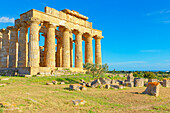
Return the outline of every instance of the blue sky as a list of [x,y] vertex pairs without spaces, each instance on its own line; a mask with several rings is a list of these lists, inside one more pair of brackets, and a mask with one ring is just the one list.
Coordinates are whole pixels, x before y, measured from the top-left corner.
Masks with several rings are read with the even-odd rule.
[[[0,14],[0,28],[4,28],[9,25],[13,25],[13,18],[15,19],[19,18],[19,15],[33,8],[44,12],[44,7],[47,6],[60,10],[67,8],[68,9],[75,10],[79,12],[84,15],[89,17],[88,21],[93,22],[93,28],[98,29],[103,31],[104,40],[102,38],[102,55],[103,63],[108,63],[110,70],[116,69],[117,70],[170,70],[170,0],[63,0],[23,0],[11,0],[5,1],[1,1]],[[42,45],[42,42],[39,43]]]

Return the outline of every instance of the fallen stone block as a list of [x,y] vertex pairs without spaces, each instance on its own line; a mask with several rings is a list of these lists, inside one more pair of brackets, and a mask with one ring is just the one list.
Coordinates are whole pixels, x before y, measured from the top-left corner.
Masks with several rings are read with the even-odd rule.
[[119,89],[123,89],[125,87],[122,85],[111,85],[111,88]]
[[162,86],[165,87],[170,87],[170,79],[168,79],[164,78],[163,81]]
[[80,90],[85,91],[83,90],[87,90],[86,86],[82,86],[81,85]]
[[55,85],[57,85],[57,81],[55,80],[54,80],[51,82]]
[[64,82],[59,83],[62,85],[66,83]]
[[23,75],[28,78],[33,76],[31,75]]
[[137,87],[143,87],[144,85],[144,79],[140,78],[135,78],[134,81],[134,86]]
[[83,105],[87,102],[86,101],[82,100],[72,100],[73,104],[77,106],[78,105]]
[[156,79],[148,79],[148,82],[158,82],[158,80]]
[[94,88],[95,88],[101,85],[101,83],[99,79],[94,80],[91,84],[91,87]]
[[91,83],[86,83],[87,88],[88,87],[91,87]]
[[46,83],[46,85],[53,85],[53,83]]
[[0,80],[2,81],[9,80],[9,78],[1,78]]
[[158,82],[149,82],[146,89],[143,93],[143,94],[147,94],[157,96],[155,97],[159,96],[160,83]]
[[126,87],[134,87],[134,83],[132,82],[125,82],[124,85]]
[[110,89],[110,84],[106,84],[105,87],[106,89]]
[[68,87],[72,90],[75,90],[80,91],[80,88],[83,86],[79,84],[72,84]]
[[8,84],[2,83],[4,84],[0,84],[0,88],[2,86],[6,86]]

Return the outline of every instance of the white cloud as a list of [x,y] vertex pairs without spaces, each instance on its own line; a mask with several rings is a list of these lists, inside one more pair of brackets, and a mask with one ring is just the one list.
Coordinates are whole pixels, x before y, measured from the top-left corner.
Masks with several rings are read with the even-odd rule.
[[147,53],[149,53],[160,52],[160,50],[140,50],[140,52]]
[[13,18],[5,17],[1,17],[0,19],[0,23],[14,23],[15,19]]
[[163,9],[163,10],[153,12],[145,14],[148,16],[160,14],[165,14],[170,13],[170,10]]

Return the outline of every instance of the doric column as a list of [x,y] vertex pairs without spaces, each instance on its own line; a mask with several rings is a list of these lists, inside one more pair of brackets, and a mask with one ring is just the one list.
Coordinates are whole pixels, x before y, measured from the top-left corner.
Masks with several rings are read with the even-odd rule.
[[85,36],[85,63],[89,63],[93,64],[93,56],[92,43],[92,35],[88,34],[86,35]]
[[25,22],[21,22],[20,26],[19,39],[18,55],[18,67],[27,67],[28,59],[28,33],[27,24]]
[[70,67],[73,67],[73,35],[71,31],[70,34]]
[[2,51],[1,53],[2,49],[2,32],[0,30],[0,69],[2,66],[1,61],[2,55]]
[[2,42],[2,51],[1,52],[2,56],[1,60],[1,64],[3,68],[8,68],[9,64],[9,45],[10,35],[10,31],[7,29],[3,29],[2,31],[3,35]]
[[57,37],[57,67],[62,67],[62,38],[61,37]]
[[29,52],[28,57],[29,55],[28,62],[28,67],[39,67],[40,56],[39,47],[39,33],[40,25],[39,27],[40,21],[37,19],[31,18],[33,19],[29,21],[30,25],[30,29],[29,42]]
[[47,40],[46,36],[47,38],[47,34],[42,34],[42,37],[43,35],[45,39],[44,44],[44,57],[43,61],[44,59],[43,63],[44,61],[43,68],[45,66],[46,62],[46,55],[47,51],[46,46]]
[[63,27],[59,27],[59,30],[63,32],[62,45],[62,67],[70,67],[70,30],[67,28]]
[[95,64],[103,65],[102,64],[101,51],[101,39],[104,37],[98,36],[97,36],[93,39],[95,39]]
[[47,35],[46,39],[47,37],[46,42],[46,49],[45,47],[46,51],[46,53],[45,56],[46,54],[45,59],[46,57],[45,67],[55,67],[55,46],[56,48],[55,43],[55,32],[56,26],[52,25],[53,24],[49,24],[45,27],[47,27]]
[[18,52],[17,54],[18,46],[18,28],[14,27],[8,27],[8,30],[9,28],[11,32],[10,36],[12,37],[10,37],[9,52],[9,67],[12,68],[16,68],[17,67],[18,57]]
[[44,50],[43,52],[44,47],[42,46],[38,47],[40,48],[40,67],[43,67],[44,65]]
[[83,68],[82,55],[82,33],[78,31],[76,31],[74,32],[75,36],[75,67],[79,68]]

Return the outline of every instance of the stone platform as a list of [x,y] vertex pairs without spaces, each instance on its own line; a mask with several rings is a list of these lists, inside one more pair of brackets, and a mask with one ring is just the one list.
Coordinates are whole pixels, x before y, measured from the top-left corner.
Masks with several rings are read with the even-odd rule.
[[83,73],[87,72],[81,68],[72,68],[58,67],[53,68],[47,67],[21,67],[17,68],[0,68],[0,72],[4,72],[8,74],[14,73],[12,74],[16,73],[20,75],[20,74],[23,75],[21,74],[26,75],[39,75],[37,74],[46,75],[52,75],[55,71],[62,70],[67,70],[71,72],[76,72]]

